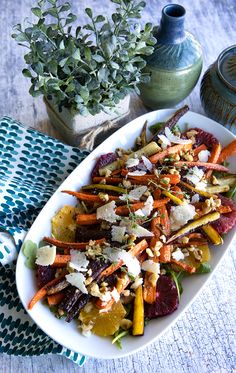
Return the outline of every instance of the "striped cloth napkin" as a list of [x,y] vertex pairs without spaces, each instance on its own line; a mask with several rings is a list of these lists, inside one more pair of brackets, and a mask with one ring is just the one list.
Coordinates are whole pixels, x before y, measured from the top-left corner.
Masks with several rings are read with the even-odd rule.
[[88,153],[77,148],[73,148],[34,130],[25,128],[22,124],[8,117],[3,117],[0,121],[0,331],[0,352],[8,354],[27,356],[55,353],[66,357],[81,366],[85,360],[84,356],[69,350],[53,341],[37,327],[27,314],[20,301],[17,293],[15,281],[15,264],[18,253],[25,235],[36,217],[49,198],[61,183],[74,168],[86,157]]

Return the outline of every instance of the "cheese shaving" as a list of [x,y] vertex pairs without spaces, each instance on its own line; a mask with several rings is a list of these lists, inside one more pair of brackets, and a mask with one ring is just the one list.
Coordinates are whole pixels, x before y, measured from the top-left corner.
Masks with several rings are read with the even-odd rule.
[[97,209],[97,214],[96,212],[97,219],[105,220],[112,223],[116,222],[116,220],[120,218],[119,217],[115,212],[115,210],[116,204],[115,206],[115,201],[112,201],[98,208]]

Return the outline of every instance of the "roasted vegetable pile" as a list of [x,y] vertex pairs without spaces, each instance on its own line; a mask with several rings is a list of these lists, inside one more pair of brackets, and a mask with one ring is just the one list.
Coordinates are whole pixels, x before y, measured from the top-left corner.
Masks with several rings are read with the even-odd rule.
[[146,137],[147,122],[133,148],[129,150],[119,149],[115,152],[102,155],[97,161],[91,175],[91,183],[75,191],[62,191],[77,198],[77,207],[65,206],[52,218],[52,237],[44,237],[44,245],[37,249],[36,270],[39,290],[29,303],[29,310],[43,297],[57,317],[64,317],[67,322],[76,319],[83,334],[87,336],[92,333],[102,336],[113,336],[113,342],[120,343],[120,339],[128,334],[139,336],[143,334],[147,320],[172,313],[178,308],[182,290],[181,277],[210,271],[210,261],[214,246],[223,244],[223,235],[233,228],[236,222],[236,205],[234,201],[234,195],[236,191],[236,175],[230,174],[225,162],[228,157],[236,153],[236,140],[223,149],[218,140],[213,135],[198,128],[191,128],[181,134],[176,121],[189,109],[185,106],[174,114],[165,124],[151,126],[153,137],[149,142]]

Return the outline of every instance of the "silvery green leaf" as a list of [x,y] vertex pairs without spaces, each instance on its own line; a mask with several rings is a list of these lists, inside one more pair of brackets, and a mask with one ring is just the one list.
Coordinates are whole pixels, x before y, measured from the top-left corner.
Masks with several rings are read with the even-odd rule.
[[68,57],[65,57],[67,58],[63,58],[60,62],[59,60],[59,65],[62,67],[67,63],[68,59]]
[[38,7],[34,7],[30,9],[32,10],[31,11],[35,16],[40,17],[41,17],[42,13],[41,9]]
[[23,42],[28,41],[28,38],[25,33],[18,33],[20,34],[15,35],[17,34],[13,34],[16,36],[14,37],[17,42]]
[[86,8],[85,11],[87,15],[91,18],[93,17],[92,9],[90,8]]
[[80,95],[84,101],[87,101],[89,97],[89,91],[85,86],[81,86],[81,87],[79,91]]
[[23,69],[22,72],[22,74],[26,77],[27,77],[31,78],[32,76],[31,72],[27,69]]
[[68,2],[64,3],[60,8],[60,12],[64,12],[70,10],[71,6]]
[[62,39],[59,45],[60,50],[61,49],[65,49],[64,39],[63,41]]
[[95,24],[96,23],[104,22],[106,20],[104,16],[103,15],[99,15],[95,18],[94,22],[95,20]]
[[67,25],[74,22],[77,18],[77,16],[71,13],[69,15],[68,13],[66,20],[65,25]]
[[112,68],[117,70],[118,69],[121,67],[116,63],[117,62],[111,61],[110,64]]
[[72,55],[72,57],[76,60],[80,60],[81,58],[80,49],[78,48]]
[[91,60],[91,52],[90,48],[86,46],[84,49],[85,58],[87,62],[90,62]]
[[100,63],[105,61],[103,57],[101,55],[97,54],[95,55],[92,56],[92,57],[96,62]]

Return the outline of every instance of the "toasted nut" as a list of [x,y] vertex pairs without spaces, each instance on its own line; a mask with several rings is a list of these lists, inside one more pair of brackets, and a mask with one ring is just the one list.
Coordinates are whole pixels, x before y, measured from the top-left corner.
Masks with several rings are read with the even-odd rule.
[[132,321],[128,319],[123,319],[122,321],[121,319],[120,325],[122,329],[127,330],[131,328],[132,326]]

